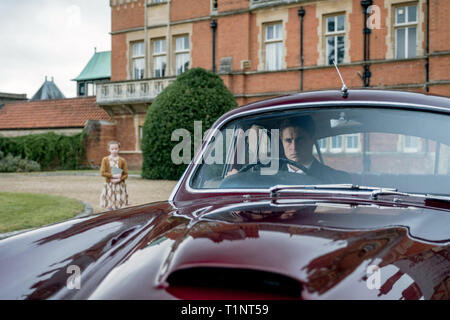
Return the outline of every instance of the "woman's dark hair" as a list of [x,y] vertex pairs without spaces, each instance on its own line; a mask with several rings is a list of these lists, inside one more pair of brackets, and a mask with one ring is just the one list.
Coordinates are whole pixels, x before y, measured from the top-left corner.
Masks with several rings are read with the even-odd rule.
[[291,117],[286,119],[281,123],[280,128],[280,136],[285,128],[292,127],[300,127],[312,137],[315,135],[315,127],[314,122],[311,116],[299,116],[295,117]]

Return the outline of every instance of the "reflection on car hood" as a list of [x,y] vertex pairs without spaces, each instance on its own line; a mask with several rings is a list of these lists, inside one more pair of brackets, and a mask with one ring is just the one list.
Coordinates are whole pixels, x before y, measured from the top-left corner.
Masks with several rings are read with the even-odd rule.
[[[178,288],[176,283],[170,283],[170,277],[178,271],[210,267],[211,284],[214,284],[214,269],[221,272],[225,269],[262,271],[287,277],[301,286],[301,299],[364,299],[435,298],[448,299],[448,275],[450,271],[449,228],[448,212],[413,208],[399,208],[368,205],[364,206],[353,206],[334,203],[294,203],[273,205],[270,201],[261,199],[255,202],[232,202],[217,199],[207,206],[201,203],[182,207],[165,202],[129,208],[51,226],[4,240],[0,242],[0,299],[145,299],[224,298],[223,291],[215,290],[213,295],[204,295],[196,288]],[[380,267],[381,285],[380,289],[369,289],[367,268],[372,265]],[[72,288],[66,284],[74,275],[69,266],[78,266],[80,270],[80,288]],[[234,288],[234,297],[238,297],[238,288]]]

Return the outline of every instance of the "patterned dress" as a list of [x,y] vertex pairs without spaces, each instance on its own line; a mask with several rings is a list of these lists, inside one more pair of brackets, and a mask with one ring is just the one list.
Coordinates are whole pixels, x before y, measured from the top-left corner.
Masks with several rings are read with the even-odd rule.
[[[122,181],[116,184],[111,182],[105,182],[102,191],[100,198],[100,205],[102,208],[106,208],[115,210],[123,207],[129,205],[128,196],[126,185],[125,181]],[[119,158],[114,159],[110,157],[109,158],[110,167],[113,168],[113,167],[118,168],[118,164]]]

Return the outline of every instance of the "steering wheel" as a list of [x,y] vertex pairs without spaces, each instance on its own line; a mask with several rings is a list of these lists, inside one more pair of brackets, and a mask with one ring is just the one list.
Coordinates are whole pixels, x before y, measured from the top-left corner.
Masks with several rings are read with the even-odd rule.
[[[278,161],[282,163],[290,164],[300,169],[307,175],[312,176],[308,169],[304,166],[301,164],[289,159],[285,158],[272,158],[271,161]],[[258,162],[245,165],[238,172],[238,173],[242,173],[247,171],[251,169],[252,168],[260,169],[262,167],[266,167],[270,165],[268,164],[262,164],[258,159]]]
[[270,163],[268,164],[263,164],[259,161],[256,163],[244,165],[236,174],[230,175],[224,178],[220,185],[220,188],[237,188],[256,186],[269,188],[274,185],[279,184],[291,185],[299,183],[299,177],[302,176],[301,182],[304,184],[319,184],[323,183],[320,179],[312,175],[310,170],[297,162],[284,158],[273,158],[273,160],[292,165],[299,168],[305,172],[305,175],[300,175],[283,170],[278,172],[276,175],[260,175],[255,172],[248,172],[252,168],[268,167]]

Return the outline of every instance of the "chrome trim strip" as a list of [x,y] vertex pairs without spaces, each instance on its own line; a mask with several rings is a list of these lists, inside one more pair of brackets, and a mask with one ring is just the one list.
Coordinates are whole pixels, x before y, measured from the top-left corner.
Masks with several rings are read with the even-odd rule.
[[[283,111],[296,108],[300,108],[309,109],[309,107],[315,108],[322,107],[326,107],[345,108],[351,106],[362,106],[374,108],[388,106],[394,109],[413,109],[419,111],[436,111],[450,114],[450,109],[420,104],[403,103],[399,102],[359,101],[332,101],[328,102],[317,102],[295,103],[283,105],[276,105],[247,111],[233,115],[222,120],[221,122],[214,126],[214,130],[210,131],[202,146],[202,151],[204,151],[203,146],[209,144],[212,137],[223,127],[225,123],[229,122],[237,118],[278,110]],[[192,160],[179,182],[185,178],[185,174],[189,171],[191,171],[185,182],[185,190],[191,194],[214,193],[222,193],[226,194],[231,193],[266,193],[270,194],[270,188],[262,189],[195,189],[190,186],[193,175],[196,171],[199,164],[197,162],[203,156],[203,152],[198,152],[195,158]],[[323,190],[313,192],[316,193],[322,193],[325,191]],[[179,186],[177,183],[177,189]]]
[[174,197],[177,192],[178,191],[180,186],[186,175],[189,170],[188,170],[190,167],[192,163],[192,160],[191,162],[187,167],[185,171],[178,181],[176,185],[173,189],[169,197],[168,201],[173,202]]

